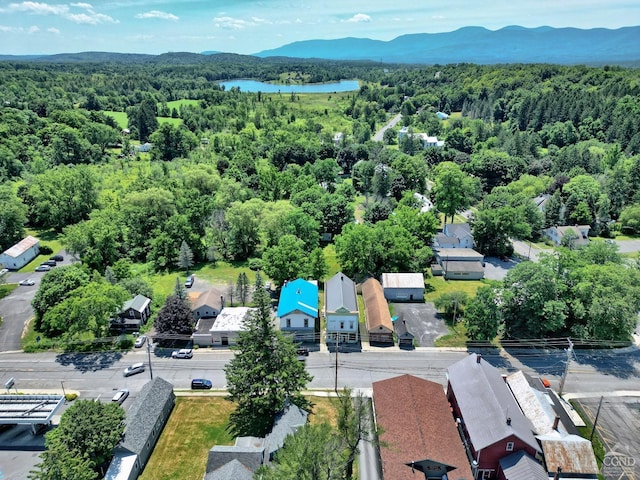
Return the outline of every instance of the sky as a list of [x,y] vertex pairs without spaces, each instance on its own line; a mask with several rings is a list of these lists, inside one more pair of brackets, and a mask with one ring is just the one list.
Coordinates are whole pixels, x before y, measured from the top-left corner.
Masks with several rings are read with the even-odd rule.
[[351,37],[390,40],[404,34],[450,32],[466,26],[482,26],[493,31],[509,25],[616,29],[626,26],[640,25],[640,0],[420,0],[414,1],[374,0],[112,0],[68,3],[0,0],[0,54],[14,55],[68,53],[95,51],[156,54],[185,51],[190,52],[215,51],[251,54],[297,41]]

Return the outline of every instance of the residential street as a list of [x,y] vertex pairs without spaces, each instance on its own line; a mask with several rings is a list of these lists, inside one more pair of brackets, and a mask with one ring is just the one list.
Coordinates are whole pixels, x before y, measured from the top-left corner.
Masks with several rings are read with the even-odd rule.
[[379,142],[383,141],[384,134],[387,129],[395,127],[396,124],[399,123],[402,118],[402,114],[398,114],[395,116],[373,136],[373,140]]

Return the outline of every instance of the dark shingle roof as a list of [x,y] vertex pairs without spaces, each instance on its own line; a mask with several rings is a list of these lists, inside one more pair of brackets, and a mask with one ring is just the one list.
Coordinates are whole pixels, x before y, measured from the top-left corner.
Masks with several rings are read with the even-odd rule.
[[414,335],[410,332],[408,331],[406,323],[404,320],[397,320],[393,322],[393,323],[395,330],[396,335],[400,338],[414,338]]
[[129,309],[133,309],[139,312],[143,312],[147,307],[151,301],[150,299],[145,296],[138,294],[133,299],[129,300],[123,305],[122,310],[125,311]]
[[448,376],[450,385],[459,407],[471,441],[476,450],[482,449],[508,437],[514,435],[540,453],[540,448],[533,434],[533,427],[530,421],[525,417],[512,394],[498,370],[476,354],[472,354],[448,367]]
[[171,404],[172,407],[175,402],[175,396],[173,392],[173,385],[160,377],[157,377],[144,385],[131,407],[127,413],[125,421],[126,426],[124,436],[120,446],[125,449],[137,454],[141,453],[146,442],[153,436],[152,432],[156,425],[158,420],[167,404]]
[[416,480],[424,477],[413,473],[410,462],[422,463],[426,460],[454,467],[448,474],[450,479],[462,479],[469,480],[473,478],[469,463],[442,385],[410,375],[403,375],[394,378],[373,383],[373,398],[376,421],[382,432],[380,439],[383,444],[380,449],[383,472],[385,480]]
[[500,466],[507,480],[549,480],[547,473],[542,465],[525,452],[521,450],[499,460]]
[[325,282],[325,292],[326,296],[325,309],[328,312],[335,312],[342,308],[350,312],[357,312],[358,310],[355,282],[341,272],[338,273]]
[[214,471],[208,473],[204,476],[204,480],[253,480],[253,472],[236,459],[234,459]]
[[294,434],[296,430],[307,423],[308,413],[296,405],[287,403],[282,411],[275,418],[273,427],[270,433],[265,436],[265,446],[267,455],[271,455],[283,446],[285,438],[290,434]]
[[252,472],[256,470],[263,463],[264,457],[264,448],[248,446],[244,447],[234,445],[232,446],[215,446],[209,450],[207,465],[206,469],[207,473],[216,471],[221,467],[235,460],[239,462]]

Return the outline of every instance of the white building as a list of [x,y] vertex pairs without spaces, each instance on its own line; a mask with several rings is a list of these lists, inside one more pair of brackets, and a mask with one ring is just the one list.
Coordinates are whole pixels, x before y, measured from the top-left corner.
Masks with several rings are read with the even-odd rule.
[[416,273],[382,273],[382,285],[385,298],[390,301],[399,301],[420,302],[424,301],[424,290],[425,286],[423,273],[418,272]]
[[27,236],[27,237],[3,252],[0,256],[0,265],[11,270],[18,270],[35,258],[39,253],[39,240],[32,236]]
[[359,319],[359,310],[357,301],[356,286],[352,280],[341,272],[339,272],[325,282],[325,308],[326,330],[326,342],[335,343],[337,338],[339,343],[347,342],[352,343],[357,342],[359,329],[358,323]]

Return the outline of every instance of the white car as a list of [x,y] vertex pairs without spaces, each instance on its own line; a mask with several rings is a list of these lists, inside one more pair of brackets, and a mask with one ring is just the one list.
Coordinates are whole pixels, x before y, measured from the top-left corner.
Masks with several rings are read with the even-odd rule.
[[35,285],[35,281],[32,279],[28,278],[19,282],[19,285],[22,286],[31,286]]
[[134,347],[138,348],[142,347],[145,343],[147,339],[148,338],[144,335],[141,335],[137,337],[134,344]]
[[0,270],[0,276],[2,276],[8,272],[9,272],[9,270],[5,268],[1,269]]
[[182,358],[189,359],[193,357],[193,353],[192,349],[181,349],[172,352],[172,358]]
[[136,363],[124,369],[123,375],[126,377],[140,373],[144,372],[145,370],[145,364],[143,363]]
[[117,403],[121,405],[129,395],[129,390],[127,389],[122,389],[117,392],[116,393],[112,399],[112,401]]

